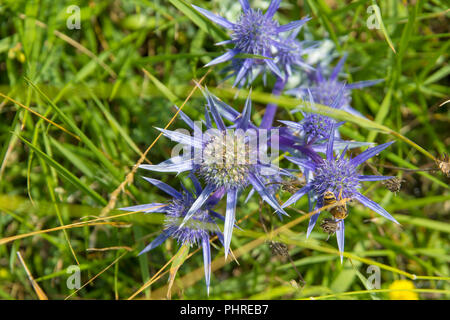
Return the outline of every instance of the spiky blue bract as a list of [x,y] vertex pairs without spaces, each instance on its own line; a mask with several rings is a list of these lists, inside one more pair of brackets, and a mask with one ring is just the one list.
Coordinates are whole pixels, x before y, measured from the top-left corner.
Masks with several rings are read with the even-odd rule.
[[[337,123],[334,119],[320,114],[304,112],[300,110],[304,117],[295,127],[291,122],[284,123],[290,127],[295,129],[294,133],[298,132],[303,138],[308,145],[317,144],[326,141],[330,138],[330,133],[333,132],[332,129]],[[338,108],[339,104],[344,92],[344,85],[334,94],[332,102],[328,105],[333,108]],[[313,93],[308,88],[307,93],[310,107],[313,112],[316,108],[315,101],[316,103]]]
[[[288,93],[301,96],[310,91],[315,102],[319,104],[332,107],[346,111],[357,116],[363,117],[362,114],[351,107],[351,89],[358,89],[374,85],[383,81],[382,79],[364,81],[347,84],[344,82],[338,80],[338,76],[342,69],[348,55],[344,55],[333,69],[330,76],[327,79],[320,68],[317,68],[311,75],[311,83],[306,87],[300,87],[296,89],[289,90]],[[338,101],[335,101],[336,97],[341,90],[343,91]]]
[[[157,165],[141,165],[140,168],[160,172],[175,172],[179,173],[185,171],[198,175],[205,182],[205,187],[195,200],[190,205],[179,227],[183,228],[188,221],[206,204],[214,197],[218,200],[227,195],[227,206],[224,237],[225,249],[225,256],[227,256],[235,219],[236,204],[238,200],[238,194],[250,184],[270,206],[274,208],[276,212],[287,215],[274,196],[262,181],[264,175],[275,174],[283,171],[269,163],[260,160],[261,140],[257,142],[259,131],[250,121],[251,109],[251,103],[250,94],[247,99],[242,113],[238,112],[218,99],[206,90],[202,90],[207,102],[205,113],[207,131],[193,137],[181,133],[168,130],[160,130],[165,136],[172,140],[193,147],[187,158],[177,156]],[[232,126],[227,127],[221,115],[222,111],[226,114],[225,118],[234,122]],[[185,115],[182,119],[187,122],[190,127],[194,126],[193,122]],[[184,235],[180,233],[180,237]]]
[[[310,149],[316,152],[325,153],[327,142],[332,138],[337,141],[333,145],[334,150],[341,150],[347,148],[354,148],[372,144],[366,142],[348,141],[341,139],[338,130],[331,130],[338,127],[345,122],[338,122],[334,119],[314,112],[317,108],[311,91],[307,90],[309,100],[308,102],[312,112],[305,112],[301,110],[293,110],[300,111],[304,117],[300,122],[288,121],[278,121],[285,125],[288,130],[279,130],[284,136],[282,146],[289,151],[293,149],[299,149],[299,145],[306,149]],[[334,98],[330,106],[337,109],[344,93],[345,86],[342,86]],[[331,132],[334,132],[334,137],[330,136]]]
[[277,46],[277,52],[274,54],[277,65],[284,73],[285,78],[290,77],[292,74],[293,69],[306,70],[311,72],[315,70],[313,67],[306,63],[303,57],[312,51],[316,48],[316,43],[304,41],[300,41],[296,39],[302,25],[312,19],[310,17],[306,17],[301,20],[297,21],[300,22],[299,27],[286,37],[282,37],[280,41],[281,45]]
[[[325,192],[329,191],[333,192],[337,200],[348,198],[356,200],[367,207],[384,217],[396,223],[398,223],[388,212],[379,205],[361,194],[359,191],[362,181],[367,181],[382,180],[384,177],[380,175],[378,179],[373,176],[364,176],[358,170],[358,166],[370,158],[374,156],[392,144],[394,142],[389,142],[366,150],[354,158],[345,158],[347,148],[343,150],[341,154],[337,156],[334,155],[334,136],[335,126],[333,126],[330,135],[325,154],[327,158],[323,159],[308,160],[302,158],[288,157],[287,159],[296,164],[304,171],[313,172],[312,178],[308,180],[306,185],[283,204],[283,208],[293,204],[298,201],[301,197],[311,191],[312,197],[316,199],[316,207],[319,208],[325,205],[323,199]],[[338,221],[341,229],[338,229],[337,235],[338,243],[342,262],[342,254],[344,246],[344,221]],[[311,217],[308,228],[307,237],[309,235],[318,219],[320,212]]]
[[[280,63],[276,64],[273,60],[277,57],[277,53],[281,53],[281,67],[286,71],[291,69],[291,65],[306,66],[301,59],[301,54],[296,51],[302,49],[293,38],[283,38],[281,35],[286,32],[293,30],[297,30],[310,19],[309,18],[293,21],[285,25],[280,25],[278,21],[273,17],[280,4],[281,0],[272,0],[265,14],[260,9],[251,9],[248,1],[240,1],[243,10],[236,22],[233,23],[209,11],[194,5],[193,6],[197,11],[213,22],[228,30],[232,39],[218,43],[220,45],[227,44],[234,44],[233,48],[228,50],[226,53],[211,61],[205,66],[210,66],[232,60],[232,75],[236,77],[234,85],[241,87],[246,84],[251,84],[254,79],[254,74],[269,71],[278,77],[283,77],[280,67]],[[250,58],[236,58],[235,56],[240,53],[263,56],[270,59]]]
[[[196,200],[196,197],[183,186],[183,191],[179,192],[165,183],[156,179],[148,178],[144,177],[144,179],[151,183],[174,198],[163,204],[157,203],[121,208],[119,210],[130,211],[149,209],[143,212],[161,212],[165,213],[164,226],[163,232],[141,251],[139,255],[152,250],[160,245],[169,237],[176,239],[179,245],[198,246],[202,247],[204,255],[204,260],[205,278],[208,296],[209,292],[211,267],[211,257],[209,240],[211,235],[218,235],[220,239],[224,239],[216,223],[214,218],[224,219],[221,215],[211,210],[217,203],[217,199],[213,199],[200,207],[191,215],[188,221],[181,226],[188,212]],[[202,193],[202,188],[195,176],[189,175],[195,187],[197,196]],[[161,208],[157,209],[152,210],[152,208]]]

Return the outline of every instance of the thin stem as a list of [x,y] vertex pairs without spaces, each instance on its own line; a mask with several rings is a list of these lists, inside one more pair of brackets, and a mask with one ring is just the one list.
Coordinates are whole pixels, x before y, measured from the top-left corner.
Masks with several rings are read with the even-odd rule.
[[[268,103],[266,107],[264,115],[260,125],[260,128],[266,129],[270,128],[273,124],[273,122],[277,109],[277,104],[272,103]],[[276,82],[272,91],[272,95],[276,97],[280,96],[284,88],[286,83],[285,79],[279,78],[277,78]]]

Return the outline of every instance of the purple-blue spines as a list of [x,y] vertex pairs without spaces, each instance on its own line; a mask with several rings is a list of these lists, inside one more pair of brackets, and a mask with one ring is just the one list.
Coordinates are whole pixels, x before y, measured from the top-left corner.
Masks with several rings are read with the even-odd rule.
[[165,225],[165,231],[169,233],[172,238],[176,239],[180,245],[186,244],[190,246],[197,245],[202,245],[202,239],[206,238],[209,239],[209,235],[214,231],[218,230],[213,219],[211,217],[207,208],[203,208],[194,213],[188,221],[181,228],[180,226],[189,209],[193,205],[194,200],[191,195],[184,193],[181,198],[175,198],[170,202],[166,208],[166,213],[164,225]]
[[[377,176],[362,175],[358,172],[357,167],[392,144],[393,142],[387,143],[370,148],[353,158],[345,158],[347,146],[338,157],[334,155],[335,127],[333,125],[326,148],[326,159],[306,159],[291,157],[287,157],[288,160],[298,165],[303,172],[312,172],[313,176],[306,185],[290,197],[282,206],[284,208],[294,204],[304,195],[312,193],[312,197],[317,200],[316,208],[321,208],[324,204],[323,198],[326,191],[330,191],[334,193],[335,197],[339,200],[347,198],[354,199],[384,217],[398,224],[398,222],[384,209],[380,205],[363,195],[358,191],[361,187],[360,183],[364,181],[377,181],[389,179],[393,177],[376,175]],[[344,247],[344,219],[337,220],[340,226],[336,233],[342,263]],[[320,212],[313,215],[310,219],[307,232],[307,238],[317,222]]]
[[[318,68],[313,72],[309,73],[310,82],[308,87],[301,87],[294,89],[288,90],[287,93],[299,96],[303,96],[309,91],[315,103],[342,110],[363,118],[362,114],[351,107],[351,90],[358,89],[374,85],[383,81],[383,79],[362,81],[349,84],[338,80],[338,76],[342,69],[348,55],[344,55],[333,69],[329,77],[325,77],[322,69]],[[339,99],[335,100],[337,96]]]
[[279,191],[283,181],[282,176],[278,174],[273,174],[275,175],[271,175],[264,177],[265,185],[268,191],[273,195],[274,195]]
[[[179,132],[159,129],[164,135],[174,141],[190,146],[194,149],[194,157],[188,158],[177,156],[156,165],[141,165],[140,168],[160,172],[174,172],[178,173],[185,172],[196,173],[206,182],[203,190],[197,192],[197,197],[183,217],[178,229],[188,227],[192,217],[199,214],[211,200],[217,201],[226,195],[227,202],[223,238],[226,259],[229,252],[232,233],[235,223],[236,205],[238,201],[238,194],[242,189],[251,184],[265,202],[281,214],[288,215],[281,207],[274,195],[266,188],[263,180],[263,173],[283,171],[270,164],[261,163],[258,159],[259,152],[258,145],[250,142],[258,136],[247,132],[247,129],[256,129],[250,120],[251,110],[251,100],[249,94],[242,113],[238,113],[205,90],[203,92],[207,102],[207,107],[205,113],[207,132],[203,134],[200,128],[195,125],[187,116],[183,114],[183,120],[195,131],[200,134],[193,137]],[[178,233],[179,239],[198,239],[199,234],[187,229]],[[235,123],[232,127],[227,127],[219,112],[224,112],[227,118]],[[212,127],[215,122],[216,128]],[[176,208],[180,208],[179,204]]]
[[[158,212],[165,213],[164,230],[149,244],[140,252],[140,255],[150,251],[162,244],[167,239],[171,237],[177,240],[180,245],[191,246],[201,246],[203,250],[205,278],[208,296],[209,292],[211,265],[210,236],[215,233],[223,245],[223,235],[220,231],[214,219],[224,220],[223,216],[211,210],[217,203],[223,195],[222,190],[217,190],[215,194],[210,197],[208,201],[203,201],[201,205],[191,210],[194,204],[205,190],[209,195],[210,191],[207,187],[204,191],[194,174],[190,174],[189,177],[193,183],[195,190],[196,198],[182,185],[183,191],[179,192],[170,186],[161,181],[151,178],[143,177],[149,182],[172,197],[172,199],[165,204],[157,203],[152,203],[122,208],[120,210],[131,211],[140,210],[147,213],[154,212]],[[189,211],[193,212],[188,216]]]
[[[351,107],[351,89],[358,89],[374,85],[383,81],[382,79],[374,80],[362,81],[349,84],[338,80],[338,76],[342,69],[347,58],[345,54],[339,61],[327,79],[319,68],[311,75],[312,81],[308,89],[311,92],[315,102],[323,105],[330,106],[334,103],[334,108],[343,110],[358,116],[362,116],[363,115]],[[343,91],[338,101],[334,101],[335,97],[342,89]]]
[[[285,38],[280,38],[280,44],[274,47],[276,48],[275,58],[276,62],[280,69],[284,71],[286,77],[292,76],[292,69],[295,68],[302,70],[312,71],[314,68],[307,64],[302,57],[312,51],[316,47],[316,43],[310,43],[307,48],[307,41],[298,41],[296,38],[301,27],[293,31],[290,35]],[[301,20],[305,23],[311,19],[307,17]]]
[[321,141],[329,138],[332,126],[336,123],[333,119],[319,114],[315,114],[311,113],[312,114],[306,114],[304,118],[300,121],[300,125],[302,126],[305,137],[307,143],[309,143],[317,141]]
[[351,90],[344,87],[342,82],[338,82],[335,78],[335,80],[326,80],[314,82],[309,89],[315,102],[322,105],[328,106],[332,106],[335,99],[340,90],[345,90],[340,97],[339,101],[336,102],[334,106],[337,109],[341,109],[347,106],[350,106],[351,100]]
[[[241,3],[243,10],[237,22],[233,23],[228,20],[200,7],[193,5],[194,9],[213,22],[230,31],[231,35],[231,40],[222,41],[217,45],[225,45],[232,44],[235,46],[222,55],[209,62],[206,66],[210,66],[232,60],[234,61],[232,67],[233,73],[236,77],[234,85],[240,87],[251,84],[254,79],[253,74],[270,71],[276,76],[281,78],[283,75],[279,67],[274,60],[276,53],[281,50],[291,50],[292,48],[284,44],[284,39],[279,34],[293,30],[297,30],[310,19],[309,18],[293,21],[285,25],[280,25],[273,17],[280,4],[281,0],[272,0],[267,10],[264,14],[259,10],[251,9],[248,0],[242,0]],[[257,58],[237,58],[236,56],[241,53],[259,55],[269,59]],[[243,59],[241,63],[236,61]]]
[[277,29],[280,25],[273,18],[265,15],[259,9],[257,10],[250,9],[242,13],[237,22],[233,24],[231,37],[236,49],[241,52],[246,53],[267,56],[271,56],[271,48],[276,42],[276,37],[278,33]]
[[340,158],[329,160],[323,160],[321,163],[317,164],[314,173],[314,177],[311,183],[314,194],[318,196],[318,205],[319,207],[323,206],[323,196],[326,191],[332,191],[338,200],[339,195],[342,191],[341,198],[353,198],[359,188],[360,188],[359,175],[355,166],[346,158],[338,157]]

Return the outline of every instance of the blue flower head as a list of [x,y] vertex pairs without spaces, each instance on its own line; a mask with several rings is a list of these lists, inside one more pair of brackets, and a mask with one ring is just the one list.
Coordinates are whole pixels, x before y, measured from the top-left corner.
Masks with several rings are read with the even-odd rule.
[[195,9],[207,18],[230,31],[232,39],[218,43],[221,45],[231,44],[235,46],[224,54],[205,65],[209,66],[236,59],[235,56],[239,54],[250,54],[263,56],[270,59],[244,58],[242,63],[233,62],[233,67],[237,67],[234,71],[233,75],[237,75],[233,86],[239,85],[240,88],[246,81],[249,85],[253,79],[252,73],[257,69],[258,73],[261,69],[269,70],[278,77],[283,78],[281,70],[273,60],[277,51],[283,51],[292,50],[292,46],[286,43],[280,36],[282,33],[299,28],[310,19],[308,18],[291,22],[285,25],[280,25],[273,17],[280,4],[281,0],[272,0],[267,10],[264,14],[259,10],[255,10],[250,7],[248,0],[240,0],[243,11],[237,21],[233,23],[222,17],[218,16],[207,10],[193,5]]
[[[371,143],[341,140],[338,130],[332,130],[333,127],[337,127],[343,124],[345,122],[338,122],[332,118],[314,112],[316,108],[314,98],[311,91],[308,90],[309,98],[309,104],[313,112],[306,112],[299,110],[294,110],[294,112],[299,111],[301,112],[304,118],[299,122],[289,121],[278,121],[286,125],[287,130],[280,131],[284,133],[283,146],[289,151],[295,150],[300,146],[312,149],[316,152],[320,152],[325,153],[326,147],[332,131],[334,134],[334,150],[341,150],[346,147],[351,148],[359,147],[367,145],[371,145]],[[333,100],[330,106],[332,108],[337,108],[340,102],[345,89],[345,85],[342,86]]]
[[[287,91],[287,93],[302,96],[310,91],[315,102],[327,106],[333,106],[334,108],[343,110],[358,116],[363,117],[362,114],[351,107],[351,89],[358,89],[374,85],[383,81],[383,79],[364,81],[357,82],[350,84],[345,84],[345,82],[338,81],[338,76],[345,62],[347,55],[344,55],[332,71],[329,78],[324,77],[321,69],[317,68],[312,74],[312,79],[311,84],[307,87],[301,87]],[[338,101],[334,101],[338,95],[340,91],[343,91]]]
[[227,196],[226,213],[224,231],[224,239],[225,255],[228,255],[232,232],[235,221],[235,215],[238,193],[250,185],[257,191],[262,198],[278,212],[287,215],[278,203],[275,197],[266,187],[263,181],[263,175],[275,174],[284,171],[269,163],[264,163],[259,157],[261,146],[252,142],[257,133],[253,136],[239,134],[255,127],[250,121],[251,105],[250,94],[247,100],[243,111],[233,125],[227,128],[219,112],[219,107],[224,113],[227,109],[230,117],[235,113],[231,111],[231,107],[227,106],[207,91],[203,92],[207,101],[205,116],[207,131],[203,133],[201,128],[182,112],[180,114],[182,118],[194,132],[194,137],[175,131],[159,129],[164,135],[172,140],[191,147],[191,151],[187,157],[177,156],[157,165],[141,165],[140,168],[161,172],[190,172],[199,175],[205,183],[205,187],[186,213],[181,227],[198,212],[207,201],[213,196],[218,197]]
[[210,235],[216,234],[223,245],[223,236],[215,221],[215,217],[224,221],[224,217],[212,210],[220,199],[213,197],[200,208],[193,213],[185,224],[181,226],[183,220],[197,197],[203,192],[200,183],[194,175],[189,175],[195,187],[195,196],[183,186],[183,192],[179,192],[170,186],[158,180],[145,177],[143,178],[169,195],[173,198],[166,203],[152,203],[128,207],[120,208],[120,210],[129,211],[142,211],[146,213],[156,212],[165,213],[164,227],[164,231],[157,237],[138,254],[140,255],[153,249],[160,245],[169,237],[176,239],[180,245],[197,246],[202,246],[204,259],[205,277],[208,296],[209,292],[211,268]]
[[[319,208],[324,206],[324,196],[326,192],[332,192],[337,200],[341,200],[347,198],[354,199],[384,217],[398,224],[398,223],[389,213],[378,204],[361,194],[359,190],[363,181],[373,181],[386,180],[393,177],[387,176],[383,176],[361,175],[357,169],[357,167],[392,144],[394,142],[389,142],[366,150],[354,158],[346,158],[345,156],[347,149],[346,147],[339,156],[335,156],[333,151],[334,139],[334,133],[332,133],[328,142],[325,159],[317,160],[308,160],[291,157],[286,157],[292,162],[300,166],[303,171],[313,172],[312,177],[305,186],[289,198],[282,206],[284,208],[293,204],[299,200],[304,194],[311,193],[316,200],[316,206]],[[335,220],[338,222],[337,236],[337,240],[342,262],[343,258],[342,254],[344,250],[344,218]],[[309,236],[319,216],[320,212],[311,217],[308,228],[307,237]],[[336,130],[333,126],[332,131]]]
[[[295,69],[314,71],[315,69],[309,65],[304,61],[303,56],[309,53],[317,47],[316,43],[312,43],[304,41],[298,41],[296,38],[301,28],[298,28],[293,31],[285,38],[280,38],[281,45],[276,48],[275,60],[278,67],[283,71],[285,78],[286,78],[292,75],[292,70]],[[307,17],[303,19],[306,22],[312,18]]]

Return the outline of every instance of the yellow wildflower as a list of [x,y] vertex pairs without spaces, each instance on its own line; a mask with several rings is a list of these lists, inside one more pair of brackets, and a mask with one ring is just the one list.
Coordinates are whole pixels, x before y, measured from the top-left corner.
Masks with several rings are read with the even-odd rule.
[[390,300],[419,300],[419,297],[417,293],[412,291],[407,291],[406,290],[415,289],[413,282],[408,280],[395,280],[389,287],[390,290],[394,290],[396,289],[401,290],[405,290],[405,291],[393,291],[389,292],[389,296]]

